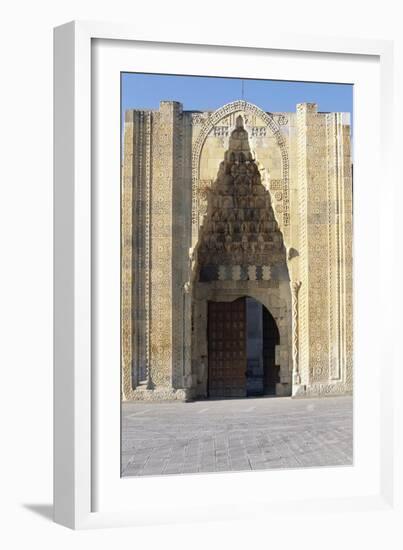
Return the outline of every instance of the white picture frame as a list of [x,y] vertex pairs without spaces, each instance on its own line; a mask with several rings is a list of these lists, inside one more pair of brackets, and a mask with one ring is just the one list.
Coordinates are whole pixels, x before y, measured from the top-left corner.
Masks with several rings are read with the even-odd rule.
[[[366,448],[377,455],[361,463],[359,459],[350,470],[325,469],[305,471],[302,478],[299,471],[210,474],[132,479],[120,480],[117,470],[120,449],[117,428],[120,393],[116,382],[121,373],[98,365],[100,343],[96,337],[104,328],[105,311],[112,311],[113,332],[119,331],[115,305],[103,299],[104,282],[97,277],[101,268],[108,283],[116,280],[119,264],[109,269],[104,262],[110,253],[115,255],[119,242],[104,243],[99,236],[102,230],[98,220],[113,224],[112,232],[116,233],[116,211],[110,219],[104,208],[116,203],[117,195],[97,194],[97,177],[114,177],[119,159],[119,143],[101,172],[94,154],[108,145],[101,140],[107,130],[115,138],[120,119],[105,127],[98,117],[99,103],[116,98],[116,82],[109,90],[105,76],[108,70],[131,70],[128,64],[134,64],[140,72],[155,72],[163,49],[175,46],[168,61],[162,60],[168,71],[189,74],[189,62],[211,63],[211,56],[242,56],[256,61],[257,56],[271,55],[274,68],[276,56],[282,56],[282,64],[294,56],[315,62],[317,56],[323,56],[316,69],[326,76],[325,64],[334,64],[334,75],[351,59],[359,59],[364,68],[361,76],[346,75],[346,81],[356,84],[359,96],[355,113],[355,154],[360,160],[365,152],[371,152],[372,167],[359,162],[354,177],[358,187],[355,203],[362,206],[362,216],[355,230],[355,248],[363,243],[365,227],[371,217],[376,221],[367,233],[375,244],[363,246],[361,272],[371,264],[371,252],[374,256],[373,268],[355,299],[356,323],[368,298],[367,291],[375,285],[378,291],[373,299],[375,311],[395,315],[386,290],[394,283],[392,271],[378,268],[384,260],[393,261],[394,237],[386,239],[387,221],[394,199],[392,138],[393,98],[393,44],[384,41],[276,34],[251,39],[248,35],[237,35],[237,43],[218,41],[211,32],[198,41],[193,32],[155,37],[130,25],[86,22],[72,22],[55,29],[54,49],[55,179],[55,246],[54,275],[55,279],[54,458],[54,513],[56,522],[77,529],[95,527],[154,524],[171,522],[230,519],[277,513],[286,508],[289,515],[298,513],[302,504],[312,514],[345,509],[366,511],[393,509],[393,400],[390,393],[395,359],[392,346],[382,351],[382,378],[375,384],[379,371],[380,348],[366,356],[375,378],[364,387],[368,395],[377,398],[375,424],[380,429],[373,441],[365,437],[365,414],[371,415],[370,398],[359,400],[362,408],[355,412],[359,428],[355,444],[358,457],[365,455]],[[369,191],[376,191],[376,180],[381,164],[383,178],[382,199],[360,195],[360,181],[366,177]],[[375,133],[380,135],[380,146],[374,136],[364,136],[365,115],[372,100]],[[259,496],[258,490],[268,477],[278,493],[273,496]],[[371,336],[371,326],[355,324],[357,342]],[[103,40],[114,45],[114,53],[104,55],[96,48]],[[364,386],[358,357],[355,400]],[[375,87],[367,95],[366,109],[363,87],[366,79]],[[93,100],[100,82],[104,85],[102,97]],[[108,342],[102,352],[116,356],[116,348],[108,348]],[[95,75],[98,63],[104,63],[103,76]],[[211,489],[217,487],[217,493],[211,503]],[[282,486],[288,495],[278,499]],[[378,330],[388,339],[387,327]],[[114,113],[121,106],[113,104]]]

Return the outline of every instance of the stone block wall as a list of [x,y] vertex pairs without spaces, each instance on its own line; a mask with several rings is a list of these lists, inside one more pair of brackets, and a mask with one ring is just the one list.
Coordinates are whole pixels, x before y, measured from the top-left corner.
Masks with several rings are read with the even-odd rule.
[[344,393],[352,391],[352,286],[351,281],[352,259],[352,182],[349,131],[349,126],[344,123],[342,113],[318,113],[316,104],[299,104],[297,108],[297,156],[299,187],[299,267],[301,286],[299,295],[300,386],[293,389],[296,395],[310,395],[334,393]]

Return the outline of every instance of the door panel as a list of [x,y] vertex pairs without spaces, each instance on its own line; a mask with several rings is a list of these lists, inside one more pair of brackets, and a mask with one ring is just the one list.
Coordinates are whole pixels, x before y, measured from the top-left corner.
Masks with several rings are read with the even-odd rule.
[[208,307],[208,385],[210,397],[241,397],[246,396],[246,364],[247,360],[246,347],[246,302],[244,297],[232,302],[209,302]]

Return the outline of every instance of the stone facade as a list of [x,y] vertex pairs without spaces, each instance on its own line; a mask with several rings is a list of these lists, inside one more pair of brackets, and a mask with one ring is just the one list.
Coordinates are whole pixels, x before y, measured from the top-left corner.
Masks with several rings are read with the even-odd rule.
[[241,99],[212,112],[184,112],[180,103],[164,101],[156,111],[129,110],[125,115],[122,181],[122,399],[186,399],[206,396],[208,369],[207,314],[209,301],[229,302],[245,296],[256,299],[268,309],[276,323],[280,339],[276,349],[276,363],[279,367],[279,381],[276,385],[276,395],[304,396],[351,393],[352,389],[352,175],[349,113],[318,113],[316,104],[298,104],[295,113],[268,113]]

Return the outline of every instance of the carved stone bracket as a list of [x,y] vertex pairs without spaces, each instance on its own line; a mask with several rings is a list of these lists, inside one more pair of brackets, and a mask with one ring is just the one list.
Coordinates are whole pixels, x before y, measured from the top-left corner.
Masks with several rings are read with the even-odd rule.
[[190,281],[186,281],[183,285],[183,293],[187,295],[190,294],[191,290],[191,283]]

